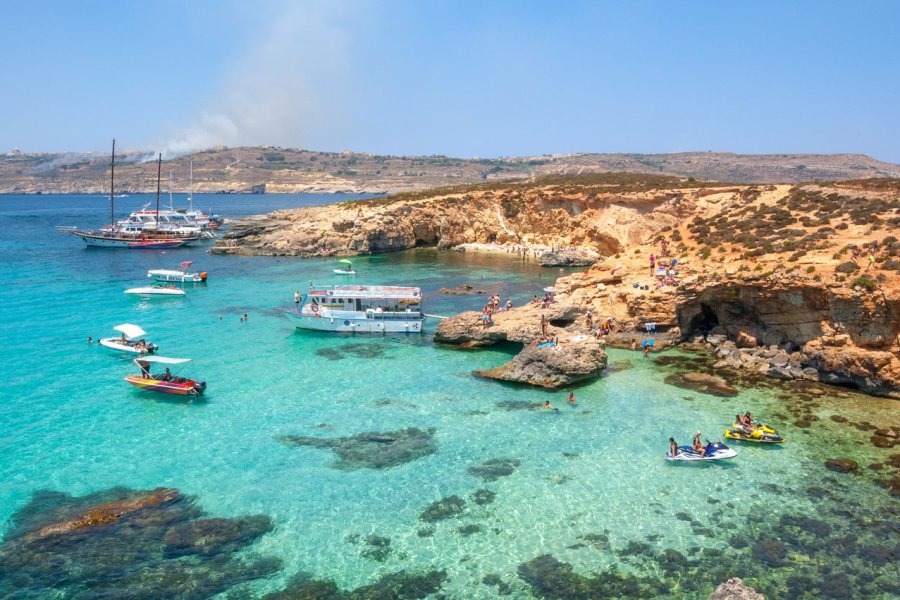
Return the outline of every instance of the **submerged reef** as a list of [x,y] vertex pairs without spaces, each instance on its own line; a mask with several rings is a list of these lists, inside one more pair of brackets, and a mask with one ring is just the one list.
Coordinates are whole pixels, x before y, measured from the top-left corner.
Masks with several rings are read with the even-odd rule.
[[114,488],[80,497],[49,491],[40,491],[13,517],[12,526],[0,546],[0,597],[28,599],[58,598],[205,599],[239,584],[270,575],[280,568],[281,562],[276,558],[241,559],[236,555],[273,528],[271,520],[262,514],[235,518],[206,518],[193,499],[174,489],[134,490]]
[[435,428],[425,430],[412,427],[391,432],[364,432],[352,436],[332,438],[288,435],[279,438],[286,444],[297,446],[309,446],[317,448],[326,448],[331,450],[340,458],[333,468],[345,470],[368,469],[386,469],[424,457],[437,451],[437,444],[434,438]]
[[510,476],[521,463],[518,459],[506,458],[496,458],[484,461],[481,465],[468,468],[468,473],[485,481],[494,481],[502,477]]
[[334,582],[314,579],[310,574],[300,574],[294,577],[286,589],[265,595],[262,600],[411,600],[425,598],[438,592],[447,578],[446,572],[442,570],[433,570],[422,573],[409,573],[401,571],[383,576],[374,583],[348,591],[341,591]]

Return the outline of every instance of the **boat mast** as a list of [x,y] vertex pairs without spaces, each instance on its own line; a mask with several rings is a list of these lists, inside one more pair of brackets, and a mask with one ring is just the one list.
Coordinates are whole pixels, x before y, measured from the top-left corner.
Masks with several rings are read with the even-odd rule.
[[170,168],[169,173],[168,193],[170,202],[169,207],[170,210],[174,211],[174,207],[172,197],[172,171]]
[[161,153],[159,153],[158,160],[158,173],[157,182],[156,205],[156,227],[157,233],[160,229],[159,214],[160,192],[161,166]]
[[188,196],[189,204],[189,212],[192,212],[192,195],[193,191],[192,182],[192,160],[190,161],[189,192],[189,198]]
[[112,144],[111,176],[110,193],[111,225],[110,223],[111,228],[115,228],[114,203],[114,176],[115,154],[115,139],[113,139]]

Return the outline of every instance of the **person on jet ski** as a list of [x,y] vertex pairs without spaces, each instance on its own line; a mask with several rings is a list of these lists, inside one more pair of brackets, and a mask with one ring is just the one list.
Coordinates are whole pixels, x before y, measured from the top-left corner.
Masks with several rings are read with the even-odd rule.
[[706,451],[705,447],[700,440],[701,432],[697,431],[694,436],[692,446],[693,450],[697,452],[701,457],[705,456]]
[[752,420],[752,416],[750,412],[746,411],[741,421],[744,426],[750,428],[751,430],[753,429]]
[[670,447],[670,454],[672,458],[675,458],[678,452],[678,446],[676,442],[673,437],[670,437],[669,441]]
[[744,422],[744,418],[740,414],[736,414],[735,419],[735,425],[734,423],[735,428],[747,434],[752,433],[753,429],[752,427],[748,427]]

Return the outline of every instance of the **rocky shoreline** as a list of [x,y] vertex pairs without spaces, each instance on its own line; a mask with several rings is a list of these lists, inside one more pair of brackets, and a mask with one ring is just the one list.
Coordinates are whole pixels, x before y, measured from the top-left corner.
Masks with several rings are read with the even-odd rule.
[[[900,224],[900,204],[893,194],[900,184],[894,180],[823,185],[733,186],[621,175],[555,184],[547,182],[413,194],[279,212],[246,219],[212,249],[214,253],[282,256],[350,256],[425,247],[506,253],[551,266],[586,266],[586,270],[557,279],[557,305],[547,315],[561,341],[552,353],[527,351],[503,366],[479,375],[555,388],[598,376],[605,366],[593,343],[567,343],[577,335],[593,339],[598,319],[613,319],[616,332],[604,342],[629,348],[646,338],[646,327],[653,325],[656,351],[674,343],[713,351],[720,369],[738,369],[785,380],[807,380],[855,387],[865,392],[900,399],[900,245],[891,228]],[[496,326],[483,330],[477,315],[462,315],[441,325],[434,339],[466,348],[508,342],[527,345],[540,337],[540,313],[521,307],[497,316]],[[863,240],[872,253],[864,269],[858,264]],[[588,311],[594,315],[593,329],[584,321]]]

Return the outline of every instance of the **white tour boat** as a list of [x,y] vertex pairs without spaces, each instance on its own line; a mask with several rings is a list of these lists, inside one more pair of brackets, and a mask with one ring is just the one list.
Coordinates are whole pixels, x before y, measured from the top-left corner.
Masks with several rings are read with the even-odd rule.
[[178,270],[166,269],[157,269],[148,271],[147,277],[152,278],[156,281],[166,283],[205,283],[207,279],[207,272],[188,272],[188,268],[192,265],[192,261],[182,261]]
[[186,294],[184,290],[177,288],[174,285],[170,284],[167,286],[147,286],[132,288],[124,291],[125,294],[138,295],[145,298],[155,296],[185,296]]
[[328,331],[378,333],[402,332],[421,333],[425,316],[421,310],[421,290],[416,287],[349,285],[339,285],[330,287],[314,287],[304,296],[297,309],[290,310],[287,314],[296,321],[297,328]]
[[121,332],[122,336],[99,339],[99,343],[103,346],[114,351],[130,353],[139,355],[148,354],[153,354],[158,348],[157,344],[146,342],[142,338],[147,334],[142,328],[136,325],[126,323],[115,327],[114,330]]

